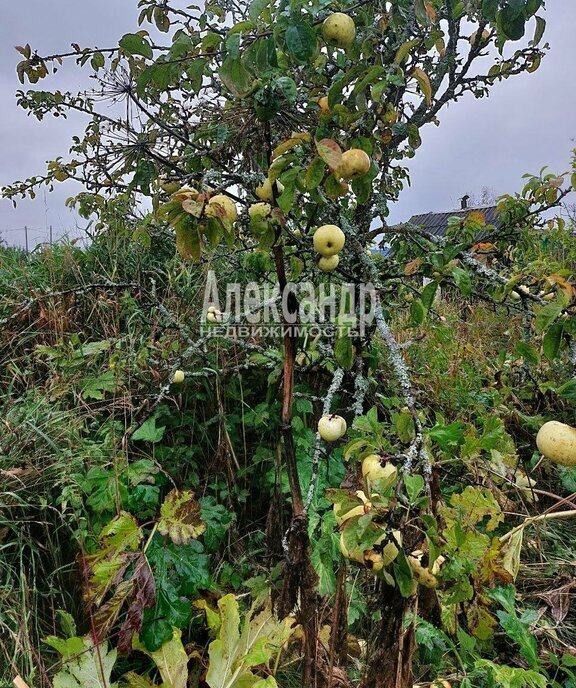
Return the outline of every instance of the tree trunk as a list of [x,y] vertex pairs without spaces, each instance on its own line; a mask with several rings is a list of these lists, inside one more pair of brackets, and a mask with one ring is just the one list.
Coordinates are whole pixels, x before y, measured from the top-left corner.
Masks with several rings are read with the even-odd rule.
[[380,598],[382,614],[372,646],[372,651],[369,657],[367,670],[360,688],[412,688],[413,683],[412,664],[415,646],[414,631],[412,623],[405,631],[402,630],[407,613],[413,608],[414,598],[403,598],[397,588],[384,585],[380,592]]

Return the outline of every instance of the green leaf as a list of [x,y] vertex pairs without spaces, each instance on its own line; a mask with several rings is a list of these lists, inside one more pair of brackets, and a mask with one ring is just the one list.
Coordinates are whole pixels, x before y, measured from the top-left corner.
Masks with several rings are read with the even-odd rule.
[[425,486],[425,482],[423,477],[419,474],[409,475],[408,474],[404,476],[404,481],[409,499],[412,504],[415,502],[418,497],[423,491]]
[[288,102],[293,103],[296,101],[298,92],[296,83],[291,77],[287,76],[280,76],[275,81],[275,85],[280,92],[281,92]]
[[520,341],[516,344],[515,348],[515,352],[522,357],[527,364],[534,366],[540,365],[540,355],[538,351],[533,347],[525,342]]
[[556,393],[562,398],[567,399],[571,401],[576,401],[576,378],[568,381],[556,389]]
[[301,64],[308,63],[316,51],[317,39],[316,33],[312,27],[305,23],[301,22],[290,25],[285,32],[285,39],[287,51],[295,60]]
[[506,611],[498,611],[497,616],[503,629],[510,638],[518,644],[521,654],[532,669],[536,669],[540,667],[538,648],[538,644],[531,631],[531,623],[537,618],[537,614],[533,609],[531,614],[524,613],[522,617],[518,617],[515,604],[515,589],[513,585],[509,585],[497,588],[489,592],[490,597],[503,606]]
[[121,512],[103,528],[99,536],[99,546],[95,553],[85,556],[85,561],[89,571],[88,588],[87,595],[92,603],[99,607],[110,588],[122,580],[124,573],[134,558],[134,554],[144,536],[134,516],[125,512]]
[[264,10],[269,4],[271,0],[252,0],[249,7],[248,14],[250,20],[255,21],[258,19]]
[[347,335],[337,338],[334,349],[335,358],[339,366],[347,370],[352,368],[354,361],[354,356],[352,344],[350,337]]
[[307,168],[305,176],[305,182],[307,190],[312,190],[318,187],[321,183],[324,177],[325,171],[325,161],[320,157],[315,157]]
[[457,267],[452,267],[452,273],[455,283],[457,287],[464,295],[468,295],[471,293],[472,287],[471,281],[469,273],[461,268]]
[[[116,688],[117,683],[111,683],[111,675],[116,661],[117,653],[115,649],[108,652],[108,643],[105,641],[95,646],[90,636],[68,639],[67,644],[74,640],[74,645],[82,649],[76,656],[63,656],[62,667],[53,678],[53,688]],[[54,639],[50,637],[50,642],[46,642],[59,650],[54,644]]]
[[116,377],[114,371],[107,371],[95,378],[90,378],[85,381],[82,391],[82,397],[87,400],[90,399],[99,400],[103,399],[106,393],[111,393],[115,391],[117,387]]
[[434,280],[426,285],[422,290],[420,295],[420,299],[427,312],[433,304],[438,288],[438,283]]
[[546,27],[546,20],[541,17],[536,17],[536,27],[533,40],[533,44],[536,46],[539,44],[544,34]]
[[93,56],[91,60],[91,65],[93,69],[97,70],[105,66],[105,58],[103,54],[104,53],[98,52],[93,55]]
[[132,55],[140,55],[151,59],[153,56],[153,51],[151,46],[140,34],[126,34],[119,40],[119,46],[128,53]]
[[165,430],[165,426],[156,427],[156,417],[154,416],[148,419],[133,433],[132,438],[134,440],[139,440],[151,442],[153,443],[160,442],[163,437]]
[[564,327],[564,322],[560,321],[555,323],[550,326],[543,338],[542,345],[544,354],[551,363],[557,356],[561,346],[563,337]]
[[474,665],[480,676],[485,679],[488,672],[491,686],[498,686],[498,688],[547,688],[549,685],[548,679],[540,673],[535,671],[512,667],[505,664],[491,662],[490,660],[478,659]]
[[512,4],[508,4],[501,9],[498,15],[498,22],[502,31],[507,38],[514,41],[519,40],[525,35],[525,19],[522,13],[518,13],[515,6]]
[[159,611],[155,608],[151,610],[147,609],[144,612],[144,617],[142,626],[139,637],[148,650],[153,651],[159,649],[164,643],[169,642],[173,634],[173,627],[167,619],[158,616]]
[[491,22],[495,21],[499,5],[499,0],[483,0],[482,5],[482,12],[486,20]]
[[413,592],[413,575],[412,570],[402,549],[400,549],[393,565],[394,572],[394,576],[401,594],[404,597],[410,597]]
[[[220,621],[216,639],[210,643],[208,652],[209,660],[206,681],[210,688],[236,688],[253,686],[259,682],[257,676],[249,670],[255,666],[268,664],[288,639],[292,632],[292,621],[288,618],[278,622],[268,604],[256,614],[258,608],[255,604],[246,615],[240,628],[240,612],[238,602],[232,593],[218,599],[218,610]],[[274,686],[275,684],[268,681],[268,685]]]
[[447,425],[436,424],[428,433],[429,437],[437,442],[442,449],[448,450],[455,445],[459,445],[463,441],[465,428],[462,421],[455,421],[454,423]]
[[47,645],[48,645],[57,651],[61,656],[65,660],[76,657],[84,652],[85,647],[83,638],[77,637],[72,637],[65,639],[54,636],[49,636],[42,641]]
[[318,592],[321,596],[334,594],[336,590],[336,562],[338,559],[338,540],[334,533],[335,520],[332,512],[328,512],[322,520],[320,537],[317,537],[312,540],[312,545],[311,562],[318,576]]
[[396,414],[394,426],[395,425],[396,434],[402,443],[407,444],[411,442],[415,435],[415,431],[414,420],[410,411],[406,410]]
[[410,308],[410,314],[411,318],[410,323],[411,326],[417,326],[421,325],[424,321],[426,316],[426,309],[422,303],[419,299],[413,301]]
[[248,94],[252,87],[252,78],[250,74],[244,66],[240,57],[233,57],[228,55],[224,60],[220,69],[219,74],[221,79],[224,84],[233,95],[240,98]]
[[216,551],[225,537],[227,531],[234,520],[234,514],[222,504],[218,504],[213,497],[209,496],[200,498],[201,512],[202,521],[206,524],[206,530],[203,536],[203,540],[206,546],[209,551]]
[[535,324],[537,331],[541,333],[548,329],[553,322],[557,319],[564,309],[565,305],[564,301],[554,301],[539,309],[536,315]]

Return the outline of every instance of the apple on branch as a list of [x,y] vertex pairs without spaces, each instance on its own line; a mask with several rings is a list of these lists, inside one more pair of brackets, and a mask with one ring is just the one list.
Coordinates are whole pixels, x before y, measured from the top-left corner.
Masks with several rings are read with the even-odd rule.
[[313,238],[314,249],[323,257],[330,257],[339,253],[345,245],[345,236],[341,229],[335,225],[330,224],[319,227],[315,232]]
[[318,432],[323,440],[329,442],[334,442],[341,438],[347,432],[347,424],[344,418],[335,414],[330,415],[326,415],[321,418],[318,423]]
[[356,147],[342,153],[341,161],[336,171],[339,176],[344,179],[352,179],[364,175],[369,171],[371,163],[370,156],[363,150]]
[[322,35],[327,44],[342,48],[347,48],[354,41],[356,30],[353,19],[346,14],[341,12],[337,12],[329,15],[324,21],[322,25]]
[[337,267],[339,263],[339,255],[335,253],[335,255],[327,257],[321,257],[318,262],[318,266],[321,271],[327,273],[334,271]]
[[[272,182],[267,178],[262,184],[256,187],[255,191],[256,195],[260,200],[264,201],[269,202],[273,201],[273,191]],[[278,181],[276,181],[277,196],[281,195],[284,190],[284,186]]]

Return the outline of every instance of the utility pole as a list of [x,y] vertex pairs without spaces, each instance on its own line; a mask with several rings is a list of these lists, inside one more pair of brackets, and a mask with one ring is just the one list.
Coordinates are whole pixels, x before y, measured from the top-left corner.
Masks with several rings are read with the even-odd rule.
[[51,247],[53,243],[53,236],[52,225],[50,225],[49,228],[49,241]]
[[28,227],[26,226],[24,227],[25,235],[25,249],[27,253],[29,251],[28,238]]

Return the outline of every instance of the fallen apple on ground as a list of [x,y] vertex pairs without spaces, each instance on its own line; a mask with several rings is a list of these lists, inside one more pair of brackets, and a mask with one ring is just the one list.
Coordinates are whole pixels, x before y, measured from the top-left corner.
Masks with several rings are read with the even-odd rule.
[[576,466],[576,428],[557,421],[549,421],[542,426],[539,431],[536,438],[536,443],[539,450],[546,458],[558,464],[566,466]]

